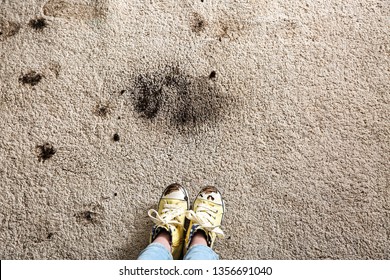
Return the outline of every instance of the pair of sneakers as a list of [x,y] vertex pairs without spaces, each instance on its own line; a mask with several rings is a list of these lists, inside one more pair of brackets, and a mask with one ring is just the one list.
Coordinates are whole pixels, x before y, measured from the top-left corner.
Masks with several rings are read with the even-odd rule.
[[[223,231],[220,228],[225,208],[221,194],[215,187],[209,186],[203,188],[198,194],[193,204],[193,210],[190,210],[190,203],[187,190],[179,184],[175,183],[168,186],[163,192],[159,202],[157,211],[153,209],[149,210],[148,214],[155,224],[152,229],[150,242],[153,242],[160,232],[166,230],[170,235],[171,252],[174,259],[180,259],[182,255],[185,255],[191,243],[193,237],[197,232],[202,231],[206,237],[207,245],[212,248],[217,237],[224,237]],[[185,228],[186,222],[186,218],[190,221],[187,232]]]

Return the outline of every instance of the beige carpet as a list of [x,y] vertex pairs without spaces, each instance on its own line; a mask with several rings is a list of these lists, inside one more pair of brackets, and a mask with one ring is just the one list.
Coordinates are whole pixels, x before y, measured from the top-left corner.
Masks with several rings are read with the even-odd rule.
[[93,0],[0,0],[0,259],[133,259],[147,245],[151,224],[146,211],[156,205],[161,192],[169,183],[178,182],[187,187],[193,200],[199,188],[209,183],[216,186],[223,192],[227,208],[223,228],[227,238],[218,241],[215,249],[223,259],[390,259],[390,126],[389,122],[390,106],[390,1],[252,0],[182,0]]

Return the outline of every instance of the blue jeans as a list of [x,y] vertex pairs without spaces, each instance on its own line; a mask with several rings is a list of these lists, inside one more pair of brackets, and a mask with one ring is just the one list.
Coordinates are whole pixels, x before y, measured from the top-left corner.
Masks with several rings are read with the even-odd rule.
[[[150,243],[140,254],[137,260],[173,260],[172,254],[160,243]],[[218,260],[219,256],[210,248],[204,245],[195,245],[190,247],[186,254],[183,258],[183,260]]]

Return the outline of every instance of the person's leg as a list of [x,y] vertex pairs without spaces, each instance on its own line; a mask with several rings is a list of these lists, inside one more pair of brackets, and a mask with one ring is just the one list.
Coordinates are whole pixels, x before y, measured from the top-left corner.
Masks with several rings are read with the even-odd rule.
[[209,186],[202,189],[195,200],[193,210],[187,212],[186,216],[190,221],[189,230],[186,236],[184,251],[185,255],[184,260],[215,260],[219,259],[218,255],[212,250],[212,248],[217,237],[223,237],[224,235],[220,228],[225,208],[221,193],[214,187]]
[[160,260],[178,259],[181,257],[183,245],[184,235],[185,213],[189,207],[189,203],[187,191],[183,187],[178,184],[172,184],[164,190],[158,205],[158,211],[152,209],[147,212],[155,224],[152,229],[150,240],[151,244],[144,249],[139,256],[138,259],[143,260],[149,259]]
[[219,257],[211,248],[207,246],[207,243],[206,236],[203,231],[199,231],[193,235],[191,243],[189,248],[183,259],[184,260],[217,260],[220,258]]
[[154,241],[145,248],[140,254],[138,258],[138,260],[173,260],[173,257],[171,253],[170,236],[168,232],[164,231],[162,231],[154,240]]

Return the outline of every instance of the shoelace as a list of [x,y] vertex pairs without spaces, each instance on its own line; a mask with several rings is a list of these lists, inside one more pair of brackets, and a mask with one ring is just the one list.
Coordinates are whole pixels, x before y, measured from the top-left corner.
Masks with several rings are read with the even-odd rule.
[[149,216],[156,225],[161,226],[165,226],[170,224],[174,224],[180,227],[184,227],[183,226],[176,218],[181,215],[185,213],[185,210],[181,207],[175,204],[165,204],[163,209],[162,212],[161,217],[156,210],[152,209],[149,210],[148,213]]
[[200,203],[197,208],[197,213],[192,210],[186,211],[186,218],[194,222],[192,223],[198,224],[204,229],[207,231],[215,233],[217,237],[224,237],[224,233],[223,232],[220,228],[219,226],[215,226],[212,224],[214,219],[215,219],[216,213],[212,208],[205,203]]

